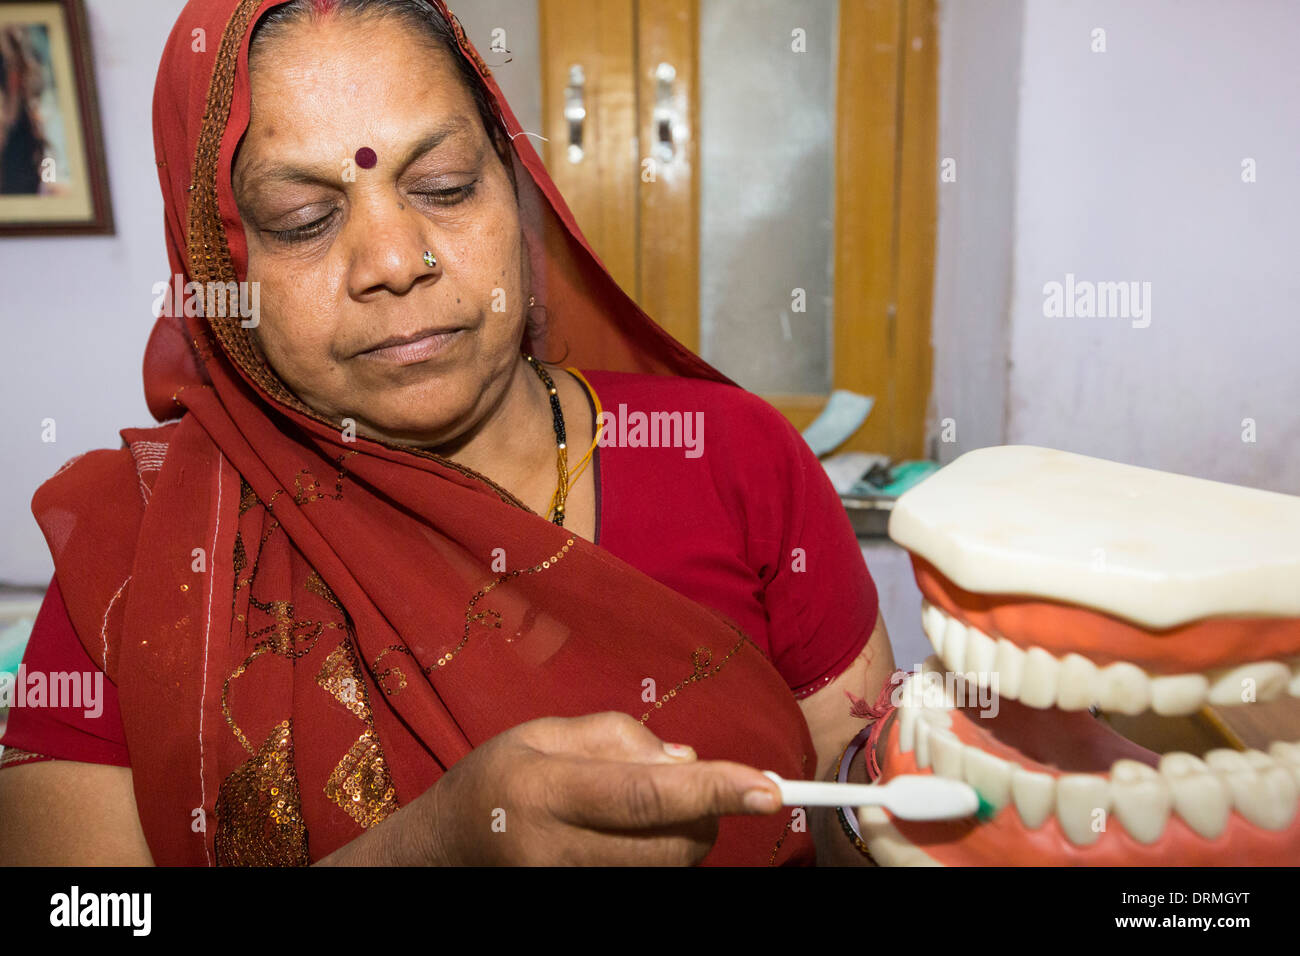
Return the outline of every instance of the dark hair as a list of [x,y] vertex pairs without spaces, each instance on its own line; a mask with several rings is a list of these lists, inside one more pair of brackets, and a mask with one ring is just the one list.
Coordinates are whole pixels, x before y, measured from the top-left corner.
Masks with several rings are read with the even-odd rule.
[[[427,40],[450,55],[473,97],[485,130],[500,155],[503,151],[501,139],[505,132],[492,107],[488,92],[479,75],[460,50],[451,26],[438,9],[424,0],[291,0],[282,5],[271,9],[260,18],[250,37],[250,60],[259,45],[284,33],[287,28],[306,19],[318,21],[340,13],[355,16],[394,17],[414,28]],[[507,155],[501,155],[502,161],[510,168]]]

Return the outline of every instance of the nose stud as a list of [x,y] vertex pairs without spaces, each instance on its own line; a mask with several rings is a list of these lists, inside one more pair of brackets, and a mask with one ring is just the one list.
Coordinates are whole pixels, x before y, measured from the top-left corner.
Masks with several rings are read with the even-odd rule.
[[431,268],[436,267],[437,263],[436,259],[431,251],[426,251],[423,255],[423,259],[426,265]]

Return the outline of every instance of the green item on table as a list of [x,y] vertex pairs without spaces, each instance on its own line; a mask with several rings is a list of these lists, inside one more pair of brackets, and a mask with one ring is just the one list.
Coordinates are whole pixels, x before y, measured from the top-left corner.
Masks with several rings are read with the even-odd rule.
[[896,498],[936,471],[940,466],[936,462],[924,460],[909,460],[891,466],[889,470],[889,482],[881,487],[864,480],[858,481],[850,491],[851,495],[887,497]]

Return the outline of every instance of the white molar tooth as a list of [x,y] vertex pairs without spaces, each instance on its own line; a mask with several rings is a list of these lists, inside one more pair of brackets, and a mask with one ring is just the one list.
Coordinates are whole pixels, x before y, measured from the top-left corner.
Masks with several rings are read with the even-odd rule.
[[1220,777],[1213,773],[1205,762],[1191,754],[1172,751],[1160,758],[1159,771],[1169,785],[1174,809],[1189,827],[1200,836],[1207,839],[1216,839],[1226,826],[1231,805],[1231,797]]
[[1290,669],[1284,664],[1274,661],[1256,661],[1230,668],[1212,671],[1210,675],[1209,704],[1228,706],[1274,699],[1287,690],[1291,679]]
[[964,763],[963,754],[964,745],[951,731],[940,728],[933,728],[930,734],[931,759],[934,773],[939,776],[956,780],[962,780]]
[[1140,843],[1150,844],[1159,838],[1165,829],[1172,804],[1172,794],[1168,784],[1158,771],[1147,765],[1131,759],[1121,759],[1113,764],[1110,771],[1111,791],[1115,815],[1128,833]]
[[1056,805],[1056,782],[1054,777],[1048,774],[1015,767],[1011,774],[1011,792],[1019,817],[1026,828],[1035,829],[1041,827],[1054,810]]
[[1270,816],[1275,825],[1259,824],[1269,829],[1283,829],[1289,826],[1296,816],[1297,808],[1297,801],[1300,797],[1300,783],[1289,767],[1279,766],[1260,771],[1261,789],[1267,792],[1272,808]]
[[977,628],[968,627],[965,665],[966,670],[974,672],[977,678],[985,678],[996,670],[997,644],[995,640]]
[[999,695],[1014,701],[1019,698],[1025,661],[1025,652],[1005,638],[998,638],[995,668],[999,675]]
[[1288,826],[1296,814],[1297,783],[1288,769],[1276,765],[1264,770],[1253,769],[1249,771],[1223,773],[1219,776],[1231,794],[1234,810],[1251,823],[1266,830],[1279,830]]
[[1277,766],[1277,762],[1268,754],[1257,749],[1247,749],[1241,753],[1248,765],[1257,770],[1270,770]]
[[1291,668],[1286,663],[1275,661],[1256,662],[1254,674],[1249,675],[1255,678],[1256,700],[1262,702],[1277,699],[1288,693],[1292,675]]
[[1269,752],[1273,759],[1280,763],[1300,763],[1300,742],[1293,743],[1279,740],[1271,743],[1269,747]]
[[1103,815],[1100,819],[1104,821],[1111,809],[1111,795],[1109,782],[1105,777],[1091,774],[1065,774],[1058,778],[1056,788],[1056,816],[1066,837],[1076,846],[1090,846],[1100,838],[1102,830],[1094,827],[1094,821],[1098,819],[1097,811],[1101,811]]
[[1269,755],[1257,750],[1238,751],[1226,749],[1215,749],[1206,754],[1206,763],[1226,788],[1231,797],[1233,808],[1249,822],[1264,829],[1277,830],[1288,826],[1296,814],[1297,784],[1296,779],[1289,769],[1280,765]]
[[1289,661],[1290,672],[1290,676],[1287,688],[1289,695],[1294,696],[1300,696],[1300,658],[1294,658]]
[[1202,759],[1192,754],[1180,751],[1172,751],[1161,756],[1158,769],[1161,773],[1177,776],[1182,776],[1194,773],[1208,773],[1211,769]]
[[942,657],[944,662],[949,669],[960,674],[964,669],[964,665],[967,637],[967,628],[965,624],[950,616],[946,622],[944,633]]
[[977,792],[982,798],[996,810],[1011,802],[1011,790],[1012,764],[975,746],[966,745],[964,749],[964,778]]
[[1129,715],[1141,714],[1150,705],[1150,681],[1145,671],[1132,663],[1120,661],[1099,669],[1095,690],[1098,705],[1102,710]]
[[1219,748],[1208,751],[1203,758],[1210,771],[1222,774],[1248,772],[1253,769],[1242,752],[1225,748]]
[[1276,762],[1289,771],[1298,784],[1300,784],[1300,745],[1281,741],[1275,741],[1270,745],[1269,752]]
[[1060,662],[1051,654],[1041,647],[1031,647],[1025,654],[1025,664],[1021,682],[1019,699],[1022,704],[1039,709],[1051,708],[1056,701],[1060,668]]
[[1179,674],[1175,675],[1153,676],[1151,680],[1151,707],[1154,712],[1163,716],[1179,716],[1193,714],[1204,705],[1209,691],[1209,680],[1202,674]]
[[1056,705],[1060,710],[1075,711],[1088,709],[1096,703],[1094,689],[1097,685],[1097,667],[1091,660],[1077,653],[1069,653],[1062,659],[1058,681],[1059,685]]

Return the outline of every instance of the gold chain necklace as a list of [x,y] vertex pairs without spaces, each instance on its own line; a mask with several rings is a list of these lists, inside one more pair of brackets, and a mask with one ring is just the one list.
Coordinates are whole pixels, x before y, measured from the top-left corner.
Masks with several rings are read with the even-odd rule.
[[530,354],[525,354],[525,358],[535,371],[547,389],[553,417],[553,426],[557,442],[557,462],[558,484],[552,499],[552,508],[548,515],[555,524],[563,526],[569,483],[567,455],[567,444],[565,424],[557,389],[551,377],[544,367]]

